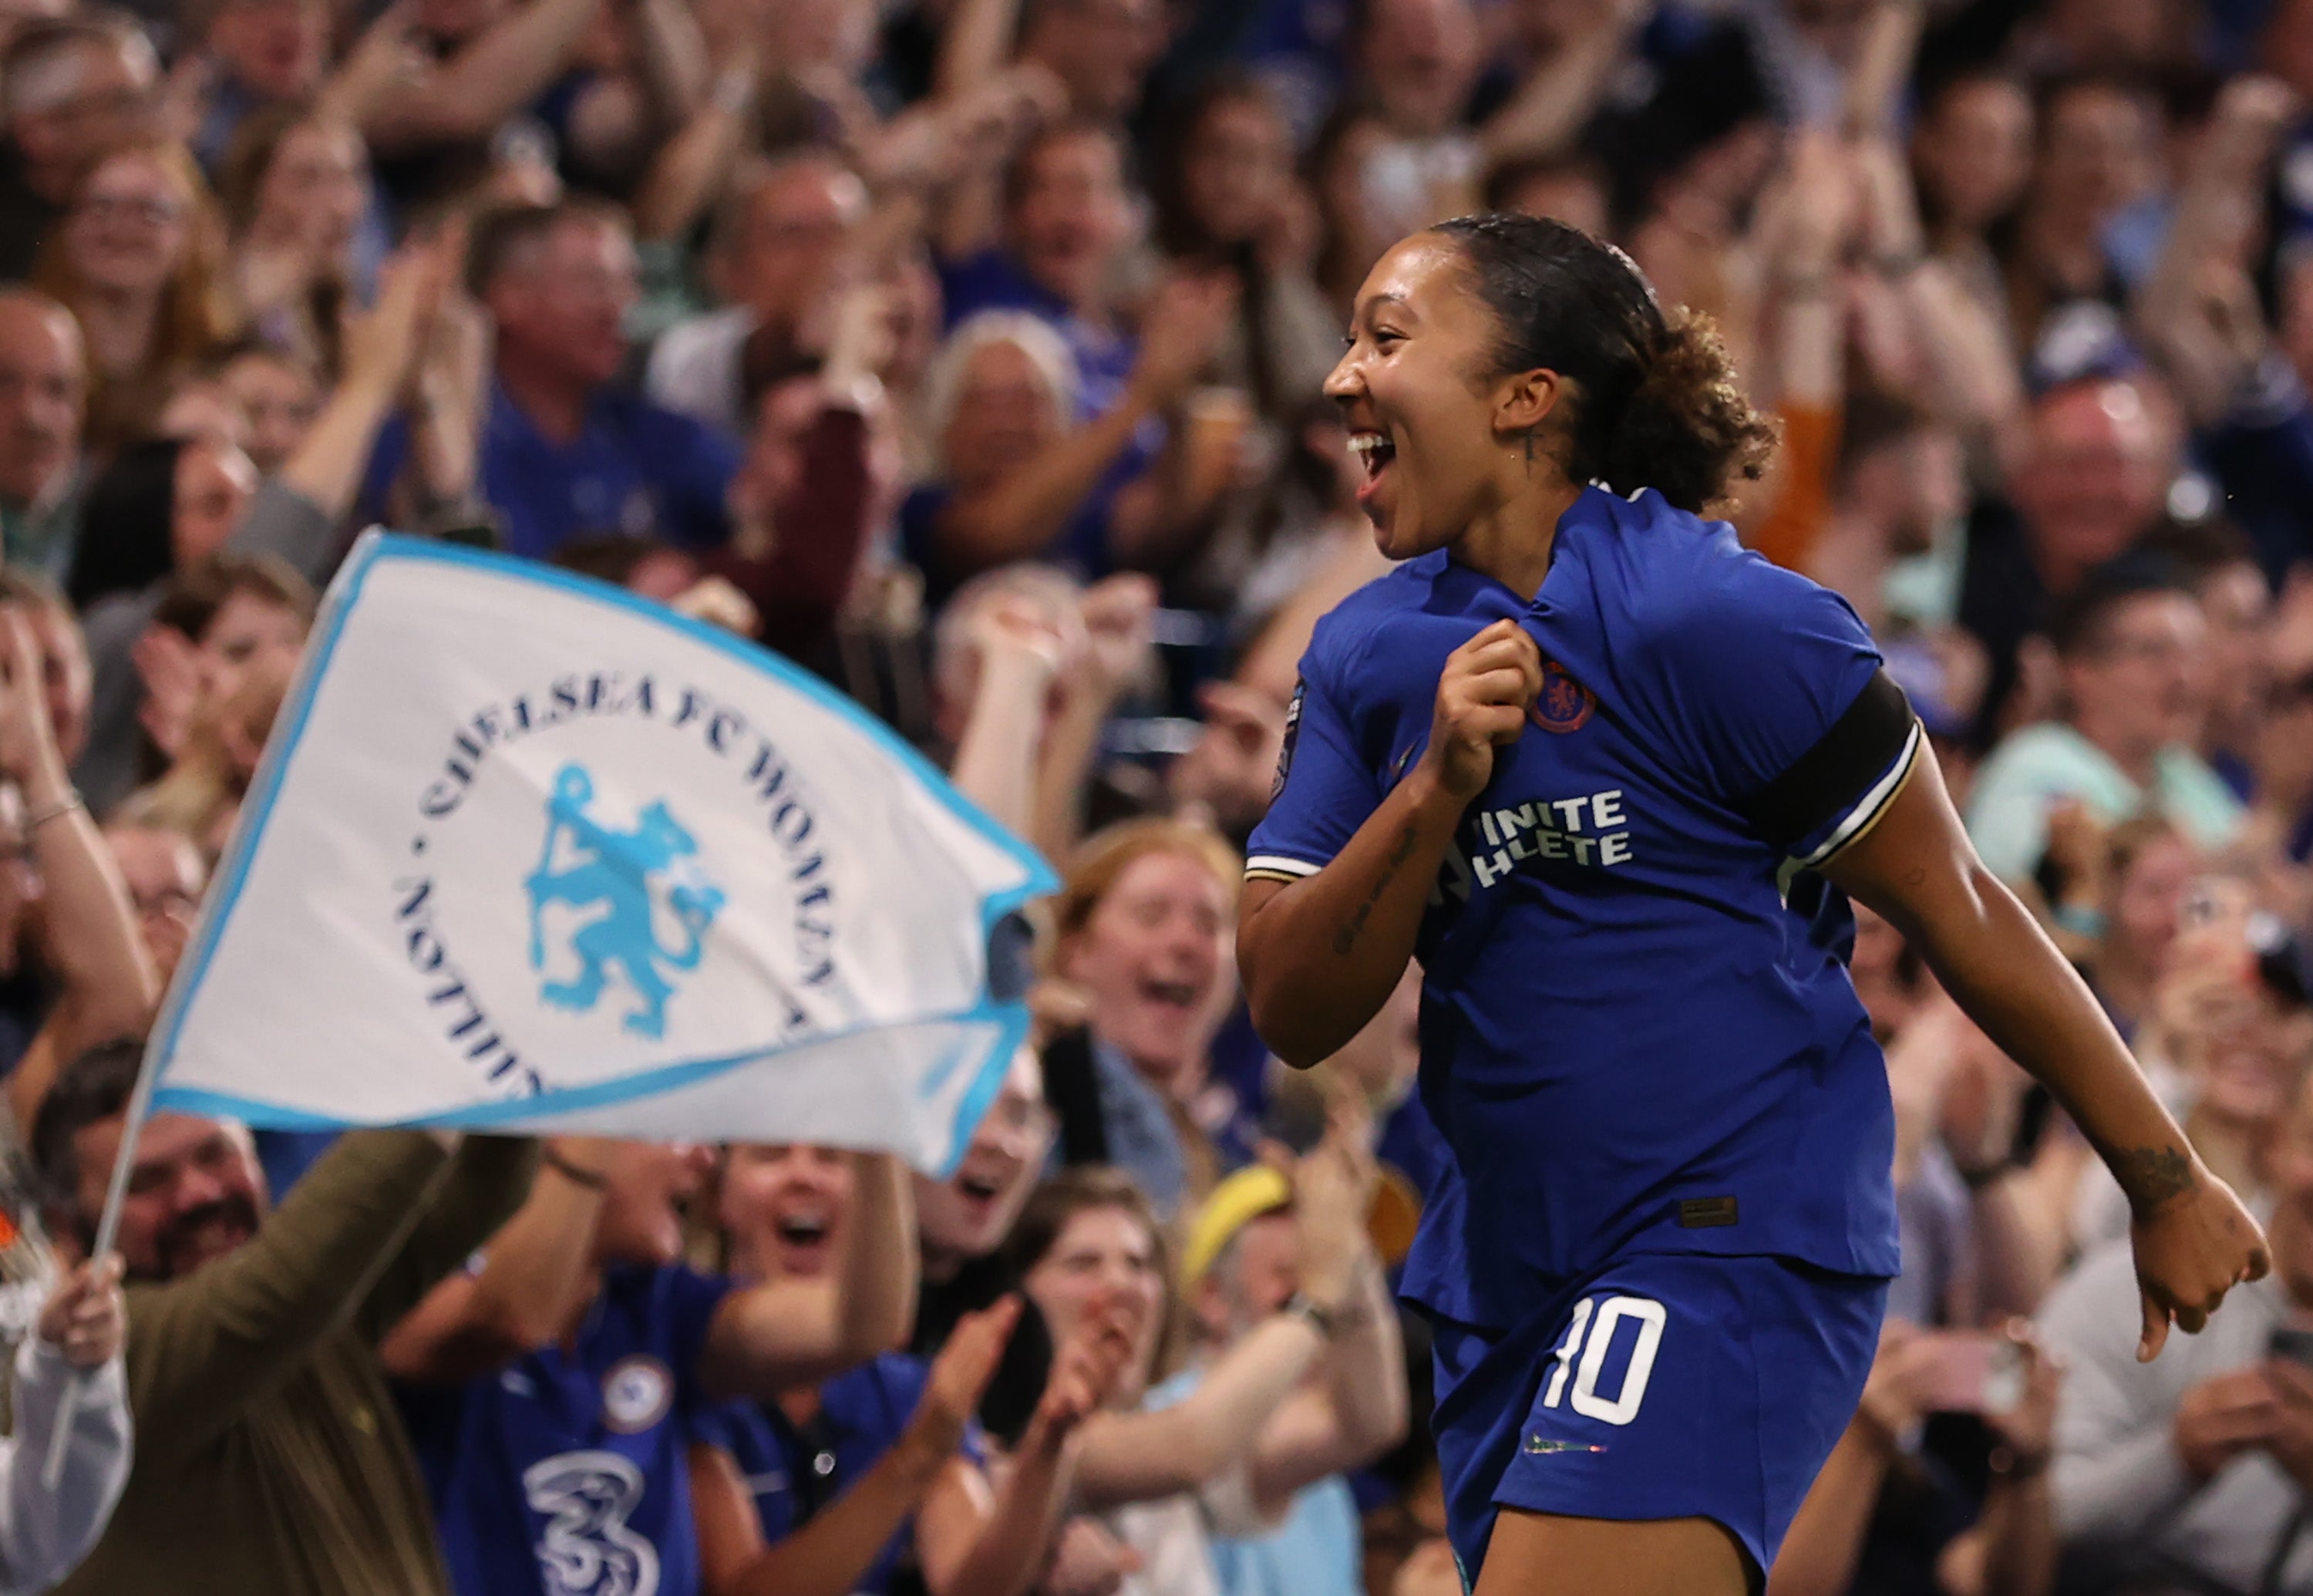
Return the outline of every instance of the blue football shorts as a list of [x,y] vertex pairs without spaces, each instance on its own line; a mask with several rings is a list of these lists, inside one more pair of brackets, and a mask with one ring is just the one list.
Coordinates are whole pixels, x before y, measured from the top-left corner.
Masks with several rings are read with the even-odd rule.
[[1441,1321],[1436,1327],[1437,1403],[1433,1417],[1451,1540],[1467,1585],[1473,1585],[1499,1508],[1622,1521],[1705,1516],[1725,1526],[1746,1549],[1756,1579],[1769,1567],[1807,1490],[1853,1415],[1876,1352],[1889,1284],[1884,1278],[1838,1274],[1781,1257],[1653,1253],[1620,1257],[1568,1291],[1507,1336]]

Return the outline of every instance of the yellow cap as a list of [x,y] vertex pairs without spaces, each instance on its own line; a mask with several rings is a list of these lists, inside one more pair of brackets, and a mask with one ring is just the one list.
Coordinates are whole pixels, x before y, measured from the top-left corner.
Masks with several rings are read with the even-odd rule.
[[1288,1177],[1271,1166],[1256,1163],[1233,1174],[1217,1185],[1198,1211],[1189,1229],[1183,1256],[1183,1284],[1191,1286],[1199,1281],[1237,1233],[1253,1220],[1289,1204],[1293,1195]]

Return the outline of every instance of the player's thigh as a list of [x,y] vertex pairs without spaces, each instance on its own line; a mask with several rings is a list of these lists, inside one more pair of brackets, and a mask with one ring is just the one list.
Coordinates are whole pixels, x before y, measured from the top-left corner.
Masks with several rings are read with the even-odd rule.
[[1563,1516],[1503,1508],[1495,1521],[1473,1596],[1746,1596],[1751,1587],[1750,1563],[1736,1539],[1722,1523],[1699,1517],[1651,1521],[1620,1521]]

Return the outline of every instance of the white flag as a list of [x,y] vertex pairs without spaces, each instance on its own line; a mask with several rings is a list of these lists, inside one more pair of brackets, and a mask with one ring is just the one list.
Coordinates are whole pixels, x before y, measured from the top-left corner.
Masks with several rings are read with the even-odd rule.
[[972,806],[899,738],[823,683],[758,648],[613,588],[526,562],[402,537],[365,538],[333,586],[201,924],[154,1033],[154,1105],[280,1127],[404,1124],[708,1140],[806,1141],[892,1151],[934,1172],[958,1157],[1025,1031],[1024,904],[1055,885],[1040,860]]

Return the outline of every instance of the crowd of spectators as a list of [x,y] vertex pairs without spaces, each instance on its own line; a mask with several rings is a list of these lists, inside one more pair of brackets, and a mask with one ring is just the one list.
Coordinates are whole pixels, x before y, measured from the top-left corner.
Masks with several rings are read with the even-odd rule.
[[[1321,389],[1364,271],[1403,232],[1482,207],[1552,216],[1620,242],[1661,294],[1713,316],[1782,445],[1725,512],[1751,547],[1838,590],[1869,623],[1940,756],[1979,849],[2077,962],[2201,1153],[2269,1222],[2275,1272],[2141,1366],[2125,1201],[2061,1111],[1964,1018],[1893,930],[1864,915],[1852,964],[1895,1095],[1904,1270],[1870,1387],[1765,1583],[1771,1595],[2313,1594],[2313,0],[0,0],[0,1037],[17,1199],[0,1242],[0,1327],[15,1343],[0,1590],[585,1596],[1449,1596],[1459,1588],[1425,1434],[1428,1335],[1389,1295],[1440,1147],[1416,1096],[1418,974],[1340,1057],[1301,1077],[1270,1060],[1236,1001],[1231,944],[1243,843],[1266,805],[1314,620],[1385,567],[1354,502],[1361,471]],[[556,562],[747,636],[823,677],[923,748],[1066,877],[1043,915],[1035,1034],[950,1179],[817,1148],[273,1133],[169,1113],[137,1142],[116,1264],[85,1260],[152,1009],[176,964],[334,567],[371,524]],[[71,1368],[86,1374],[58,1475],[40,1468]]]

